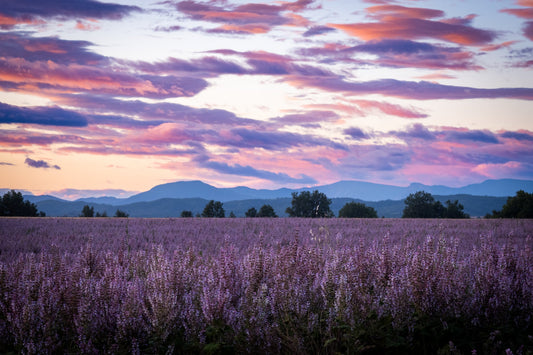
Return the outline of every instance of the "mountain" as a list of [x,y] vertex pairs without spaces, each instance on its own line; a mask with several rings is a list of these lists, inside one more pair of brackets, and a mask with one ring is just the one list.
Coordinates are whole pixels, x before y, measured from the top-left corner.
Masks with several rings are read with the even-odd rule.
[[[200,198],[186,198],[182,199],[164,198],[153,201],[136,202],[119,206],[119,207],[107,204],[91,204],[95,212],[105,213],[109,216],[113,216],[118,208],[133,217],[180,217],[182,211],[186,210],[191,211],[194,215],[201,214],[209,200]],[[462,195],[448,195],[444,196],[436,195],[435,199],[444,203],[448,200],[458,200],[465,208],[465,212],[474,217],[481,217],[493,210],[500,210],[506,201],[507,197],[497,197]],[[254,199],[227,201],[222,204],[227,216],[232,212],[238,217],[244,217],[247,210],[253,207],[259,210],[262,205],[267,204],[271,205],[279,217],[286,217],[285,209],[291,205],[292,198],[278,198],[274,199]],[[363,203],[376,209],[379,217],[400,218],[405,204],[402,200],[366,201],[347,198],[332,198],[331,210],[338,216],[338,211],[347,203],[353,201]],[[83,201],[68,201],[57,199],[53,199],[36,202],[38,210],[45,212],[47,216],[57,216],[76,217],[80,215],[83,208],[87,203]]]
[[508,179],[488,180],[481,183],[468,185],[463,187],[450,187],[439,185],[427,185],[415,183],[405,187],[357,181],[340,181],[333,184],[295,189],[284,188],[275,190],[255,189],[241,186],[232,188],[218,188],[199,181],[182,181],[158,185],[148,191],[137,194],[125,199],[121,199],[109,197],[79,199],[93,203],[104,203],[117,206],[139,202],[153,201],[164,198],[199,198],[224,202],[231,201],[253,199],[265,199],[290,198],[292,192],[310,191],[317,190],[324,193],[330,198],[349,198],[367,201],[400,200],[417,191],[423,190],[434,195],[456,195],[461,194],[466,195],[506,197],[515,195],[516,191],[521,190],[528,192],[533,192],[533,181]]

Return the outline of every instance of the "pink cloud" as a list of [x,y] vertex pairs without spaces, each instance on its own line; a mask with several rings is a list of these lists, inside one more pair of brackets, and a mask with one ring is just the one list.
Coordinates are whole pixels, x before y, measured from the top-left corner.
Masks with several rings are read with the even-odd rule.
[[276,5],[266,4],[250,3],[237,6],[231,6],[226,3],[224,7],[211,4],[200,3],[193,0],[187,0],[176,3],[177,10],[193,19],[209,22],[224,24],[216,28],[207,31],[210,32],[248,34],[267,33],[275,27],[283,25],[290,26],[307,26],[311,23],[306,19],[296,13],[306,9],[312,4],[313,0],[300,0],[292,2],[280,2]]
[[463,45],[485,45],[491,42],[497,36],[494,32],[478,29],[469,25],[471,15],[461,21],[454,19],[453,21],[447,20],[436,21],[430,19],[444,16],[443,12],[439,10],[406,7],[393,5],[384,5],[367,8],[370,16],[378,20],[378,22],[359,23],[347,24],[329,24],[328,26],[336,28],[345,32],[350,35],[366,40],[387,39],[409,39],[432,38]]
[[[372,65],[377,66],[434,69],[475,70],[484,69],[474,63],[475,53],[455,47],[450,47],[402,39],[376,39],[354,46],[350,47],[343,45],[331,45],[315,48],[307,48],[299,50],[299,53],[304,56],[316,56],[332,62],[347,62],[362,66]],[[354,58],[354,54],[370,54],[377,57],[374,59],[360,59]]]

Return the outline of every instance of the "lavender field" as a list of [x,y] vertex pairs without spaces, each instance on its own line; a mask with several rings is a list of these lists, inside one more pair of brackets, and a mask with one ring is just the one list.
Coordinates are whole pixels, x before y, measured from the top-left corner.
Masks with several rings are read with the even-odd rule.
[[0,353],[81,353],[85,354],[168,353],[228,354],[232,353],[355,354],[411,353],[444,354],[533,354],[533,220],[283,219],[248,218],[240,219],[2,218],[0,222]]

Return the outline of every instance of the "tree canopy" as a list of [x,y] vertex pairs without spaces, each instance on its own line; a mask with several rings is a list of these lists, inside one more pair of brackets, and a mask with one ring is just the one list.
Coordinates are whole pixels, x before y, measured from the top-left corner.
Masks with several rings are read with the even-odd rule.
[[0,216],[27,216],[32,217],[45,215],[43,212],[39,213],[35,204],[27,200],[24,200],[22,193],[11,190],[3,195],[0,201]]
[[464,213],[464,206],[457,200],[453,201],[446,201],[446,207],[439,201],[435,201],[434,197],[431,194],[424,191],[417,191],[417,192],[408,196],[404,201],[405,205],[406,205],[403,211],[402,218],[469,218],[468,214]]
[[206,205],[203,211],[201,216],[203,217],[214,218],[224,218],[225,216],[225,212],[223,208],[223,203],[219,201],[210,200]]
[[286,208],[286,213],[291,217],[319,218],[328,217],[333,217],[333,213],[330,208],[332,201],[324,194],[316,190],[312,193],[308,191],[303,191],[299,193],[295,192],[292,193],[291,207]]
[[264,204],[260,209],[258,213],[257,212],[257,217],[268,217],[273,218],[278,217],[274,210],[272,206],[267,204]]
[[493,211],[492,215],[488,215],[485,217],[494,218],[533,218],[533,193],[528,193],[522,190],[517,191],[515,196],[508,198],[506,202],[501,211]]
[[372,207],[366,206],[365,204],[356,202],[347,202],[339,211],[339,218],[377,218],[378,216],[376,210]]
[[245,217],[249,217],[249,218],[251,217],[252,218],[257,216],[257,211],[255,207],[252,207],[245,212]]

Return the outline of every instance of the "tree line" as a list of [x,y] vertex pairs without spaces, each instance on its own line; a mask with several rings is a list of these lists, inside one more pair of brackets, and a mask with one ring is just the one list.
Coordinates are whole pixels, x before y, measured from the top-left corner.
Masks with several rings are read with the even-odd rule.
[[[401,218],[471,218],[464,211],[464,206],[457,201],[447,200],[444,205],[430,194],[424,191],[418,191],[411,194],[404,200],[405,205]],[[312,191],[293,192],[291,204],[285,211],[289,217],[312,218],[330,218],[335,216],[330,207],[332,201],[325,194],[316,190]],[[533,194],[519,190],[514,197],[509,197],[501,211],[493,211],[484,218],[533,218]],[[24,199],[22,193],[11,190],[3,195],[0,201],[0,216],[25,216],[34,217],[38,216],[45,217],[45,212],[39,212],[36,205]],[[378,214],[374,208],[358,202],[348,202],[339,210],[338,218],[377,218]],[[211,200],[206,205],[202,213],[196,215],[197,217],[212,218],[225,218],[225,212],[222,202]],[[278,217],[271,205],[265,204],[258,210],[254,207],[249,208],[244,215],[249,218],[266,217],[274,218]],[[85,204],[79,217],[107,217],[107,212],[99,213],[94,211],[94,207]],[[117,209],[113,217],[130,217],[125,211]],[[193,217],[192,211],[182,211],[181,217]],[[237,217],[231,211],[229,217]]]

